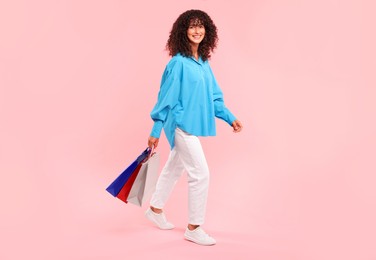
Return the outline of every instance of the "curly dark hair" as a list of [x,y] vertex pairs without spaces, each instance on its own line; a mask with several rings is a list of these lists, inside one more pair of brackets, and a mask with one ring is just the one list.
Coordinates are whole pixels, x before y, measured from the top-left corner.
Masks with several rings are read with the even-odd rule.
[[199,45],[198,49],[198,53],[204,61],[205,61],[211,57],[211,52],[217,47],[218,37],[217,32],[217,28],[212,20],[208,14],[203,11],[199,10],[188,10],[180,15],[174,23],[172,28],[170,32],[169,38],[166,45],[166,49],[169,51],[169,55],[174,56],[178,53],[186,57],[192,56],[192,52],[189,40],[187,36],[187,30],[191,24],[196,25],[203,25],[205,29],[205,35],[202,41]]

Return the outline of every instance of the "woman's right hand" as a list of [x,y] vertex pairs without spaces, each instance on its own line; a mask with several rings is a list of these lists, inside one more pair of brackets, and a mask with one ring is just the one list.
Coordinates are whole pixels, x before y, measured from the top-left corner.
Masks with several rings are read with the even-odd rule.
[[159,139],[160,138],[154,138],[156,137],[149,136],[148,143],[148,145],[151,149],[154,145],[154,149],[156,149],[158,145]]

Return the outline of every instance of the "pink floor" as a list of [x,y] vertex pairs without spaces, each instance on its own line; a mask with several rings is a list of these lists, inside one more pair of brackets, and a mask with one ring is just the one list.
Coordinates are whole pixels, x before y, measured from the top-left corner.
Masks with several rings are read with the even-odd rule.
[[[153,226],[143,215],[145,208],[128,205],[112,197],[98,184],[93,185],[81,193],[63,192],[68,184],[63,182],[55,192],[47,189],[55,200],[44,200],[45,206],[34,196],[23,196],[27,211],[18,209],[19,214],[11,216],[2,213],[8,223],[2,222],[0,259],[78,259],[149,259],[153,257],[157,259],[226,259],[327,260],[338,259],[345,260],[376,259],[376,253],[374,249],[375,227],[372,220],[360,206],[356,207],[350,199],[346,202],[333,204],[337,198],[325,199],[318,194],[316,198],[305,198],[307,205],[302,205],[299,211],[291,207],[292,201],[285,201],[286,211],[276,208],[275,204],[257,206],[248,198],[244,198],[245,204],[229,202],[240,199],[242,195],[237,193],[231,197],[225,196],[221,199],[210,196],[207,222],[204,226],[207,232],[217,239],[217,245],[208,247],[196,245],[183,239],[186,215],[186,189],[183,177],[174,191],[174,197],[165,209],[170,221],[177,225],[174,230],[166,231],[160,230]],[[220,187],[216,187],[213,180],[211,194],[220,194]],[[83,182],[78,182],[70,188],[78,188]],[[359,212],[355,214],[351,211],[357,208]],[[275,198],[276,203],[280,203],[281,199]]]

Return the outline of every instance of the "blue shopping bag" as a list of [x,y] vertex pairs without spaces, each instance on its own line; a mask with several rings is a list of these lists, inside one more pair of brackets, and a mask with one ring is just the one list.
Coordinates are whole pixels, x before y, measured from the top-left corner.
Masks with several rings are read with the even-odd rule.
[[138,156],[136,160],[121,173],[107,188],[106,190],[115,197],[117,196],[122,188],[128,180],[137,167],[149,154],[151,150],[152,149],[148,148],[146,150],[142,152],[142,154]]

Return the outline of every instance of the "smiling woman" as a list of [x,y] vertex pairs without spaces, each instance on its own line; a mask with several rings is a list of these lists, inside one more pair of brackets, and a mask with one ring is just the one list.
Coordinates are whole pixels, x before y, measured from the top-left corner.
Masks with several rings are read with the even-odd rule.
[[173,25],[169,38],[167,42],[166,47],[172,57],[173,56],[180,52],[183,56],[188,57],[192,56],[192,43],[196,43],[188,36],[192,33],[194,33],[193,29],[197,28],[198,29],[202,28],[204,32],[198,46],[197,50],[202,59],[205,61],[211,57],[211,53],[217,46],[218,39],[217,28],[216,26],[208,14],[202,11],[198,10],[189,10],[180,15]]
[[217,242],[200,227],[204,222],[209,182],[209,169],[198,136],[216,136],[215,116],[220,118],[232,126],[235,133],[241,131],[242,125],[230,111],[225,106],[222,92],[216,80],[208,62],[211,53],[217,43],[217,29],[210,17],[205,12],[198,10],[189,10],[179,16],[173,26],[166,46],[172,58],[167,65],[163,75],[157,102],[151,114],[154,124],[148,142],[149,147],[157,147],[160,135],[163,128],[171,147],[171,151],[168,160],[159,177],[155,192],[150,203],[151,207],[145,213],[146,217],[161,229],[173,229],[174,225],[168,222],[164,214],[163,209],[177,181],[185,169],[188,173],[189,193],[189,222],[184,237],[188,240],[201,245],[213,245]]

